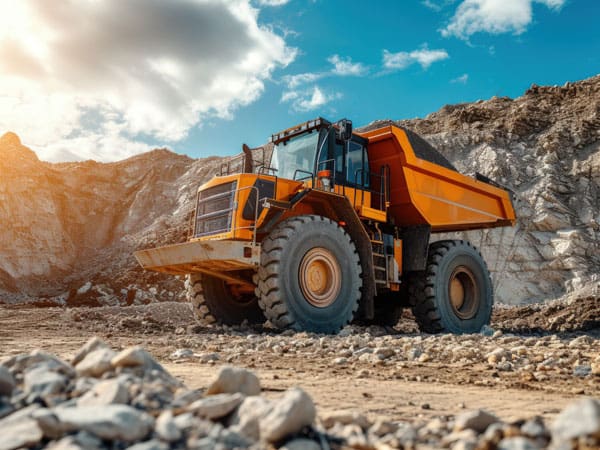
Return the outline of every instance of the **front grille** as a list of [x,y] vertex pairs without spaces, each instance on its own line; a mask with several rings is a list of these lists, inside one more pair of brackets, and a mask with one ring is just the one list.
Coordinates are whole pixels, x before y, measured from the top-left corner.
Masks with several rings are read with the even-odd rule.
[[227,232],[231,230],[236,188],[237,182],[234,181],[206,189],[199,192],[196,213],[196,219],[194,237],[198,237]]

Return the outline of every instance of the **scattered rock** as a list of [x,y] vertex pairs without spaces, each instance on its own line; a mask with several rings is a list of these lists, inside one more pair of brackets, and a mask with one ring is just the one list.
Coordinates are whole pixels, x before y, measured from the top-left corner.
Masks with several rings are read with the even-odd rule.
[[558,441],[565,441],[579,437],[600,435],[600,401],[590,398],[586,398],[575,403],[569,406],[559,414],[552,426],[552,438]]
[[[170,358],[171,359],[183,359],[190,358],[194,356],[194,352],[190,349],[188,348],[184,348],[182,349],[178,349],[171,353]],[[181,334],[183,333],[178,333]]]
[[83,346],[82,346],[73,358],[71,362],[72,365],[75,366],[81,361],[90,353],[101,348],[105,348],[106,349],[110,347],[98,337],[93,337]]
[[[249,370],[227,366],[220,368],[207,390],[189,390],[174,380],[159,363],[141,347],[133,347],[116,354],[100,340],[90,340],[79,353],[77,371],[54,356],[39,351],[7,358],[0,367],[10,375],[8,392],[13,395],[0,397],[0,450],[14,450],[24,447],[65,450],[104,450],[108,448],[143,450],[167,450],[177,448],[267,448],[274,445],[289,449],[348,448],[426,448],[531,450],[544,448],[563,449],[576,442],[583,448],[596,448],[600,437],[600,401],[588,398],[566,408],[556,419],[550,431],[540,417],[503,423],[495,415],[483,410],[466,412],[456,417],[440,416],[429,419],[422,409],[431,408],[428,403],[408,402],[418,419],[408,422],[392,421],[382,417],[372,420],[357,411],[338,411],[324,415],[317,420],[315,406],[309,395],[300,388],[289,389],[278,399],[270,400],[262,396],[258,377]],[[371,328],[367,336],[351,336],[347,338],[278,335],[276,340],[240,337],[259,350],[278,346],[287,352],[304,351],[313,356],[315,348],[326,353],[325,362],[335,355],[356,359],[356,352],[370,357],[375,364],[387,366],[380,357],[399,359],[393,363],[400,369],[411,363],[402,358],[412,351],[419,351],[434,358],[466,358],[471,365],[492,354],[500,356],[495,365],[512,364],[513,368],[541,366],[558,368],[565,377],[578,366],[591,366],[589,354],[595,348],[596,340],[579,339],[577,345],[551,336],[525,340],[506,334],[493,340],[479,335],[460,337],[445,335],[439,339],[398,337],[398,345],[391,346],[389,337],[378,335],[376,329]],[[592,383],[596,380],[588,373],[586,382]],[[110,369],[105,365],[110,355]],[[478,347],[472,344],[478,338]]]
[[80,362],[75,365],[75,368],[79,374],[83,376],[100,377],[106,372],[112,369],[111,360],[115,355],[115,353],[112,349],[104,347],[100,347],[86,354]]
[[538,450],[543,448],[535,442],[527,438],[523,437],[513,437],[504,439],[500,442],[498,446],[498,450]]
[[303,427],[312,424],[316,415],[316,410],[313,402],[311,398],[305,391],[300,388],[291,388],[279,399],[273,405],[273,407],[268,414],[260,419],[260,437],[270,442],[276,442],[284,438],[285,436],[299,432]]
[[177,427],[176,423],[173,419],[173,415],[171,410],[166,410],[161,413],[157,419],[155,423],[155,431],[159,438],[165,441],[169,442],[173,442],[177,441],[181,438],[182,434],[181,430]]
[[284,446],[280,447],[280,450],[321,450],[321,445],[314,441],[309,439],[303,438],[298,438],[287,442]]
[[484,410],[476,410],[463,413],[456,418],[454,428],[457,431],[461,431],[467,429],[471,429],[479,433],[484,433],[488,426],[499,421],[497,417],[490,413]]
[[11,420],[11,415],[0,421],[0,450],[13,450],[33,446],[39,444],[43,437],[43,433],[36,420],[26,417]]
[[0,365],[0,396],[9,396],[12,392],[15,386],[15,382],[14,378],[8,369],[2,365]]
[[149,366],[158,365],[148,353],[141,347],[132,347],[125,349],[111,359],[112,366],[117,367],[128,367]]
[[368,429],[371,425],[368,419],[364,415],[359,412],[355,411],[336,411],[336,412],[327,414],[321,417],[321,422],[325,428],[331,428],[337,423],[343,425],[355,424],[359,426],[364,430]]
[[210,395],[224,393],[234,393],[238,392],[242,394],[250,396],[259,395],[261,391],[259,379],[255,374],[248,370],[241,368],[237,368],[229,366],[221,367],[216,380],[207,388],[207,394]]
[[24,391],[28,394],[43,397],[60,393],[65,389],[68,383],[67,377],[55,372],[49,371],[47,367],[41,366],[25,372],[24,380]]
[[243,400],[243,396],[237,392],[233,394],[217,394],[203,398],[194,402],[188,406],[187,410],[200,416],[209,419],[219,419],[231,413],[234,409],[240,405]]
[[102,406],[112,404],[127,404],[129,401],[129,393],[127,388],[118,378],[116,379],[103,380],[94,385],[92,389],[85,393],[76,403],[80,406]]
[[80,406],[60,408],[55,408],[53,411],[65,432],[78,431],[87,431],[102,439],[109,440],[121,440],[127,442],[133,442],[146,437],[153,428],[154,421],[151,416],[128,405],[119,405],[114,404],[101,407],[91,406]]

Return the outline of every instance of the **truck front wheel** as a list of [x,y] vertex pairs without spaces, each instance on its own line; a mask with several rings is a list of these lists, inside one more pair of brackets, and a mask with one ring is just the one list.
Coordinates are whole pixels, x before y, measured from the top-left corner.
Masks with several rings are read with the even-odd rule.
[[413,312],[421,331],[432,333],[442,332],[459,333],[478,333],[482,327],[490,322],[493,302],[493,289],[488,269],[481,255],[470,243],[460,240],[437,241],[430,245],[426,271],[410,274],[408,281],[409,300],[413,307]]
[[329,219],[320,216],[309,215],[290,218],[279,224],[262,242],[261,265],[258,272],[258,284],[256,292],[260,305],[269,321],[277,327],[323,333],[335,333],[352,320],[360,299],[362,283],[360,260],[354,244],[343,228]]
[[204,274],[194,273],[186,277],[187,300],[192,304],[193,313],[198,322],[202,324],[222,323],[228,325],[237,325],[246,320],[250,323],[261,323],[265,320],[254,293],[242,291],[218,278]]

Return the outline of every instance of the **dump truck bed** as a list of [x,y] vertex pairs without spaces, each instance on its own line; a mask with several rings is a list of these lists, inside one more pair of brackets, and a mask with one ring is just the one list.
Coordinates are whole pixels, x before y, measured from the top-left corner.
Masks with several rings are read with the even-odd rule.
[[379,173],[384,165],[389,169],[390,188],[388,214],[397,226],[431,225],[431,231],[454,231],[512,225],[516,219],[510,192],[483,181],[476,180],[458,172],[434,149],[415,135],[399,127],[389,126],[359,134],[369,140],[369,160],[372,172]]

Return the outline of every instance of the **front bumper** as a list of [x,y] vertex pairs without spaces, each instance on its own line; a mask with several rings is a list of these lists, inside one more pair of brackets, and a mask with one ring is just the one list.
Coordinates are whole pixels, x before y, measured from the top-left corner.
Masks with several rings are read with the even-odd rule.
[[213,240],[209,241],[195,241],[143,250],[138,251],[134,253],[137,260],[144,269],[177,275],[199,272],[208,273],[228,272],[240,270],[256,269],[260,261],[260,245],[244,241]]

